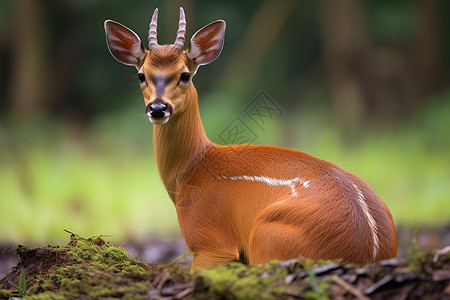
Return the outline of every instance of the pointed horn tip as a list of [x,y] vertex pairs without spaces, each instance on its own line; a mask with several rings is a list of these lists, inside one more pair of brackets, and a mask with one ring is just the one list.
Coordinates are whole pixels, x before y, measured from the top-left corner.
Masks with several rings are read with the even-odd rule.
[[155,8],[155,9],[152,16],[152,20],[158,17],[158,8]]

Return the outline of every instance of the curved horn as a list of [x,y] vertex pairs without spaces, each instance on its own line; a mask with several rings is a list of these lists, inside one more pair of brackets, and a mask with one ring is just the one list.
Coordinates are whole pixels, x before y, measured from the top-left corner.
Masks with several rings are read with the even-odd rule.
[[149,34],[148,39],[149,43],[148,45],[150,50],[157,47],[158,46],[157,35],[157,27],[158,13],[158,9],[157,7],[154,11],[149,28]]
[[183,48],[185,40],[186,28],[186,20],[184,10],[181,6],[180,8],[179,24],[178,27],[177,36],[175,41],[173,45],[176,48],[181,50]]

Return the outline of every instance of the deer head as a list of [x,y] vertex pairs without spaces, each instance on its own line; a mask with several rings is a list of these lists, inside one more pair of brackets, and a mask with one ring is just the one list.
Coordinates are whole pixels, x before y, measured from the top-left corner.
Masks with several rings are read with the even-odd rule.
[[118,61],[126,65],[135,66],[138,71],[137,77],[143,94],[147,115],[153,124],[163,124],[168,122],[170,118],[183,113],[189,105],[188,101],[196,101],[196,97],[187,97],[191,95],[196,95],[192,80],[199,66],[209,64],[217,58],[222,50],[226,24],[222,19],[209,24],[197,31],[190,40],[190,44],[187,50],[183,50],[186,30],[186,23],[184,10],[180,7],[179,25],[175,42],[170,45],[159,45],[157,39],[157,30],[158,8],[154,11],[149,28],[148,45],[149,50],[146,50],[137,34],[126,27],[114,21],[107,20],[104,24],[108,48],[113,57]]

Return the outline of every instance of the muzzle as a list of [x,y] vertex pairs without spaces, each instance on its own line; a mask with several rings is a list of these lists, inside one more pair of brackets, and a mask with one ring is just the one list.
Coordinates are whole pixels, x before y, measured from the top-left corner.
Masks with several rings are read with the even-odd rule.
[[146,105],[146,113],[149,118],[150,121],[154,124],[163,124],[167,122],[173,111],[173,106],[165,102],[162,99],[158,98]]

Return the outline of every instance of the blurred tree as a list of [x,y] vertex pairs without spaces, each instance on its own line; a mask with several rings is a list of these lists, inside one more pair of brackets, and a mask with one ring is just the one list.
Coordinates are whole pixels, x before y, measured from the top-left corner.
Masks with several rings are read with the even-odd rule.
[[49,43],[47,34],[49,30],[43,14],[44,6],[43,0],[18,0],[13,2],[13,26],[15,33],[10,35],[11,41],[12,62],[11,97],[11,108],[14,118],[21,120],[27,120],[35,113],[45,108],[45,104],[48,94],[48,85],[49,65],[48,48]]
[[441,4],[443,3],[438,0],[417,0],[415,4],[415,10],[418,16],[418,25],[415,45],[413,45],[417,50],[416,55],[418,66],[417,74],[419,75],[418,81],[422,83],[422,91],[421,96],[426,97],[437,92],[437,90],[441,88],[443,83],[442,76],[442,55],[441,50],[443,46],[443,38],[441,29],[443,26],[442,13],[445,9]]
[[356,0],[331,1],[323,0],[319,6],[320,21],[322,25],[322,32],[324,51],[324,58],[326,66],[326,74],[338,119],[342,125],[347,135],[353,133],[365,116],[366,110],[366,103],[369,101],[370,95],[367,90],[371,75],[368,63],[369,39],[364,17],[363,2]]
[[281,35],[281,31],[284,25],[291,15],[297,3],[296,0],[283,1],[283,6],[276,0],[266,0],[260,6],[255,8],[255,14],[251,19],[240,40],[234,49],[229,59],[230,63],[227,64],[222,76],[223,80],[219,81],[225,88],[236,87],[245,88],[254,76],[270,48],[276,41],[277,36]]
[[[421,101],[442,88],[446,75],[443,60],[449,60],[450,55],[441,49],[450,43],[444,35],[450,23],[444,16],[448,4],[441,0],[389,1],[367,0],[320,1],[319,4],[295,1],[256,0],[245,2],[236,0],[212,4],[205,0],[191,0],[182,3],[189,15],[188,36],[207,22],[221,17],[228,21],[226,49],[222,55],[220,63],[202,70],[203,78],[195,83],[205,94],[220,89],[237,103],[249,99],[264,88],[283,105],[291,107],[303,101],[309,87],[324,89],[321,82],[326,82],[337,121],[350,139],[363,122],[377,125],[395,121],[408,115],[419,107]],[[119,68],[113,64],[105,46],[102,24],[106,18],[113,17],[134,29],[144,40],[149,18],[154,7],[161,7],[159,31],[162,43],[173,42],[179,3],[163,1],[125,5],[121,2],[103,0],[99,1],[17,0],[0,4],[0,9],[11,7],[11,17],[5,18],[5,12],[0,13],[2,29],[0,38],[1,60],[11,60],[0,71],[2,93],[9,92],[6,108],[13,118],[24,121],[40,111],[48,112],[50,116],[84,120],[101,112],[127,105],[126,96],[132,91],[139,93],[131,77],[129,90],[124,89],[124,76],[131,76],[131,69]],[[110,72],[122,72],[123,76],[109,76]],[[329,103],[327,98],[322,109],[328,109]],[[221,76],[215,76],[219,69]]]
[[[423,101],[427,99],[439,89],[442,88],[441,56],[442,38],[439,31],[441,14],[439,6],[443,1],[435,0],[417,0],[411,3],[399,1],[384,8],[385,4],[377,8],[382,11],[391,8],[393,17],[380,18],[380,22],[384,22],[391,25],[385,28],[385,38],[377,41],[373,46],[371,54],[368,58],[371,62],[371,69],[373,74],[370,92],[373,96],[371,101],[367,104],[368,114],[373,124],[381,124],[387,121],[391,123],[409,116],[421,106]],[[407,28],[402,30],[397,29],[398,33],[394,34],[390,33],[396,31],[396,27]],[[391,38],[386,38],[389,34],[393,34]],[[401,21],[391,21],[395,18]],[[394,26],[395,22],[399,24]]]
[[[352,139],[357,133],[363,120],[379,125],[407,116],[417,108],[421,101],[437,91],[441,87],[442,77],[440,50],[442,46],[440,31],[440,0],[417,0],[413,3],[395,1],[388,4],[381,2],[374,3],[354,0],[328,1],[324,0],[319,7],[326,69],[325,73],[338,120],[346,136]],[[370,21],[368,7],[377,11],[381,18],[375,22],[387,24],[382,31],[383,38],[375,39],[368,25]],[[395,37],[396,27],[408,28],[408,20],[413,20],[409,30],[396,30],[400,33]],[[391,10],[390,16],[381,12],[384,10]],[[389,41],[388,35],[395,36]],[[408,12],[401,15],[402,10]]]

